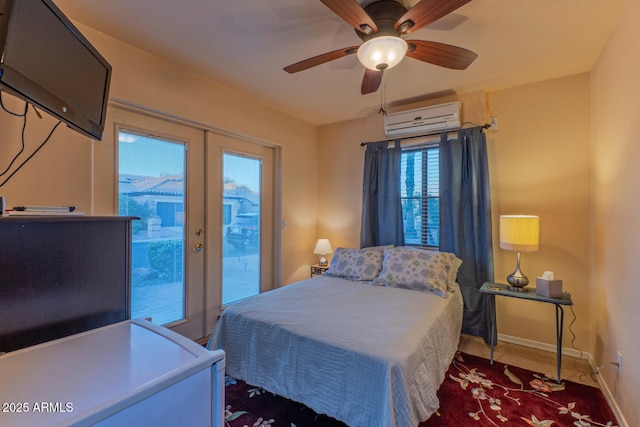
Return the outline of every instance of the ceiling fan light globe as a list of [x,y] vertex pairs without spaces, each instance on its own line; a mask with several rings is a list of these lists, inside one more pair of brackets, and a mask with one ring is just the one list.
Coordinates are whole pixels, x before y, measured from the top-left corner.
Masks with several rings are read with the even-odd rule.
[[408,47],[406,42],[402,38],[395,36],[379,36],[371,39],[362,44],[357,51],[357,56],[360,62],[367,68],[372,70],[389,69],[401,62],[405,55]]

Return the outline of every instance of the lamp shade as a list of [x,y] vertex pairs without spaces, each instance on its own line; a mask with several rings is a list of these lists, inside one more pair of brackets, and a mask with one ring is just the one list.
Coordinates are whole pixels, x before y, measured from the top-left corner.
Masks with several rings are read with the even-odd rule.
[[324,255],[329,254],[333,252],[331,245],[328,239],[318,239],[314,250],[314,254]]
[[500,218],[500,248],[512,251],[525,252],[533,252],[538,250],[539,242],[539,217],[531,215],[502,215]]
[[369,40],[364,43],[358,48],[357,55],[360,62],[367,68],[373,70],[384,70],[392,68],[400,62],[405,56],[408,47],[406,42],[398,36],[380,36]]

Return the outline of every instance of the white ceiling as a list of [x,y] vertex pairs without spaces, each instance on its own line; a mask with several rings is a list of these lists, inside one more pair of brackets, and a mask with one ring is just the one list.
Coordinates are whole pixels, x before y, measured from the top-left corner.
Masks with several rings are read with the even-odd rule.
[[[589,71],[603,48],[627,0],[474,0],[428,27],[411,33],[408,38],[431,40],[456,45],[473,51],[479,55],[466,71],[450,70],[408,58],[385,74],[381,88],[378,92],[364,96],[359,93],[364,69],[353,55],[294,74],[283,72],[283,67],[315,55],[361,43],[354,30],[317,0],[54,0],[67,16],[74,20],[224,84],[265,104],[315,125],[320,125],[361,117],[378,110],[383,98],[389,104],[425,99],[438,93],[454,91],[460,93],[478,90],[494,90]],[[412,7],[418,0],[402,0],[405,6]]]

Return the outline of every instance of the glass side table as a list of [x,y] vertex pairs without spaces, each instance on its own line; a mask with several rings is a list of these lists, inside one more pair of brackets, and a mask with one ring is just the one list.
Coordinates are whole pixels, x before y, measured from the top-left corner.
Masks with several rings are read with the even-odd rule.
[[491,324],[491,354],[490,363],[493,364],[493,358],[496,336],[496,318],[495,297],[499,296],[517,298],[546,303],[554,304],[556,309],[556,343],[557,365],[557,382],[561,383],[561,368],[562,346],[564,318],[564,310],[563,306],[569,306],[573,305],[570,293],[564,292],[560,298],[547,297],[536,294],[535,288],[525,288],[523,292],[510,291],[508,285],[504,284],[489,282],[485,282],[480,289],[480,293],[485,293],[489,295],[489,305]]

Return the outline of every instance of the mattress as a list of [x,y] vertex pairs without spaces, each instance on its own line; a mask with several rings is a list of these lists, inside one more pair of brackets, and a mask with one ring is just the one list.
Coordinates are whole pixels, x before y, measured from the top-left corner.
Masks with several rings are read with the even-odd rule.
[[463,300],[458,288],[446,298],[427,292],[381,286],[322,275],[255,296],[228,306],[214,328],[208,344],[209,349],[223,349],[226,353],[227,375],[306,405],[317,412],[340,420],[352,427],[402,427],[415,426],[430,417],[440,406],[436,394],[457,349],[462,323]]

